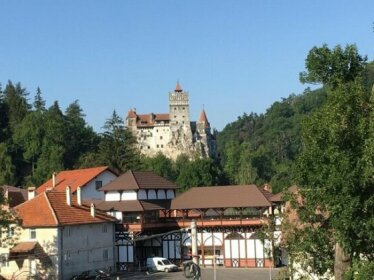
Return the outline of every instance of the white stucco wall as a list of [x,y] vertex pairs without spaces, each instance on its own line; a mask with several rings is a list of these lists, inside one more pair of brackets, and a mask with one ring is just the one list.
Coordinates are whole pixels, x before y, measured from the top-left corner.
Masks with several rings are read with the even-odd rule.
[[96,189],[96,181],[102,181],[102,186],[103,186],[114,180],[114,179],[118,177],[110,171],[105,171],[102,173],[94,179],[89,182],[89,183],[82,187],[82,199],[104,199],[104,192],[97,190]]
[[147,198],[147,194],[146,190],[139,190],[138,193],[138,200],[146,200]]
[[120,193],[116,191],[111,191],[106,193],[105,192],[105,196],[104,200],[107,201],[120,201],[121,197]]
[[124,201],[133,200],[137,200],[137,195],[136,191],[123,191],[121,196],[121,200]]
[[48,254],[51,262],[48,271],[43,270],[39,261],[29,261],[28,259],[24,260],[21,267],[18,266],[15,260],[10,261],[4,264],[0,264],[0,274],[6,278],[10,278],[13,276],[17,279],[25,279],[33,272],[43,274],[47,277],[50,277],[59,273],[59,259],[58,252],[60,243],[59,242],[58,228],[39,228],[35,229],[36,236],[35,240],[30,238],[30,229],[23,229],[14,225],[16,229],[13,238],[9,239],[10,244],[2,243],[0,250],[0,254],[8,254],[10,249],[20,242],[31,241],[37,241],[40,245],[46,254]]

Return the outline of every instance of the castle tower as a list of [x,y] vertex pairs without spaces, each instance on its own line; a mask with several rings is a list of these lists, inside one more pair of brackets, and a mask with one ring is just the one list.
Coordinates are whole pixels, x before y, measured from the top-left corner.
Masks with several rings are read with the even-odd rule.
[[204,108],[200,114],[200,115],[199,119],[197,123],[197,130],[199,134],[210,134],[210,124],[207,117]]
[[189,104],[189,96],[187,92],[184,92],[179,83],[178,81],[176,87],[173,92],[169,92],[169,108],[170,122],[171,126],[175,126],[180,127],[185,126],[190,127]]
[[134,108],[135,109],[130,109],[126,118],[126,125],[130,130],[135,132],[137,128],[137,119],[138,117],[136,113],[136,109]]

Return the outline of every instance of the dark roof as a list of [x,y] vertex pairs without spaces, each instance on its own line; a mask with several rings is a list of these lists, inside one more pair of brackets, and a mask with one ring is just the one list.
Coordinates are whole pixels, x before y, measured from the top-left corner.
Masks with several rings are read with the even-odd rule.
[[100,189],[102,191],[130,190],[149,189],[175,189],[178,187],[174,183],[160,176],[159,176],[152,172],[148,171],[128,171],[117,178],[111,182],[107,184]]
[[199,209],[220,208],[243,207],[267,207],[271,205],[259,188],[255,185],[241,185],[237,186],[229,186],[207,187],[196,187],[191,189],[172,200],[171,209]]
[[111,211],[130,212],[143,212],[143,208],[141,204],[138,200],[130,200],[128,201],[99,201],[93,202],[97,208],[103,211]]
[[22,222],[22,227],[54,227],[64,225],[87,224],[109,222],[114,222],[117,220],[101,211],[96,211],[95,217],[91,216],[89,205],[78,205],[75,197],[72,195],[72,204],[70,207],[66,202],[66,196],[65,192],[49,191],[39,194],[34,198],[19,205],[14,208],[18,217]]
[[171,201],[169,200],[139,200],[117,201],[107,201],[93,200],[92,203],[94,203],[97,208],[103,211],[109,211],[132,212],[142,212],[152,210],[160,210],[169,209]]
[[17,187],[5,185],[0,187],[2,189],[3,193],[7,198],[9,207],[12,208],[24,202],[28,199],[28,194],[26,189],[24,189]]

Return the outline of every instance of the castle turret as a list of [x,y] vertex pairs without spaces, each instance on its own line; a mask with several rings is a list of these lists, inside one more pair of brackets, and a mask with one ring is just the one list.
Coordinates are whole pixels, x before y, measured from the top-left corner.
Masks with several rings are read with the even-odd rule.
[[190,126],[189,107],[189,96],[187,92],[184,92],[178,81],[176,87],[173,92],[169,92],[169,108],[170,120],[171,126]]
[[134,131],[135,129],[136,131],[137,119],[138,117],[136,113],[136,109],[134,108],[135,109],[130,109],[126,118],[126,126],[130,129]]
[[201,134],[210,134],[210,124],[207,117],[204,108],[200,114],[200,115],[199,119],[197,123],[197,129],[200,135]]

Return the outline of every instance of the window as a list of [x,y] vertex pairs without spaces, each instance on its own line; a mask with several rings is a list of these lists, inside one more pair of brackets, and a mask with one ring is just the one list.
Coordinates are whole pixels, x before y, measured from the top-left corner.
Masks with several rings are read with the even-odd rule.
[[160,136],[161,141],[163,138],[163,136]]
[[148,149],[150,149],[150,146],[148,146]]
[[103,252],[103,261],[108,261],[109,257],[108,253],[108,249],[104,249]]
[[97,180],[96,182],[95,180],[96,190],[97,190],[101,188],[102,186],[102,181],[101,180]]
[[34,228],[35,229],[30,229],[29,232],[29,236],[30,240],[35,240],[36,238],[36,229]]
[[107,233],[108,232],[108,228],[107,224],[103,224],[102,227],[102,232]]
[[157,143],[157,148],[159,148],[159,145]]
[[163,146],[165,145],[161,144],[161,148],[165,147]]

